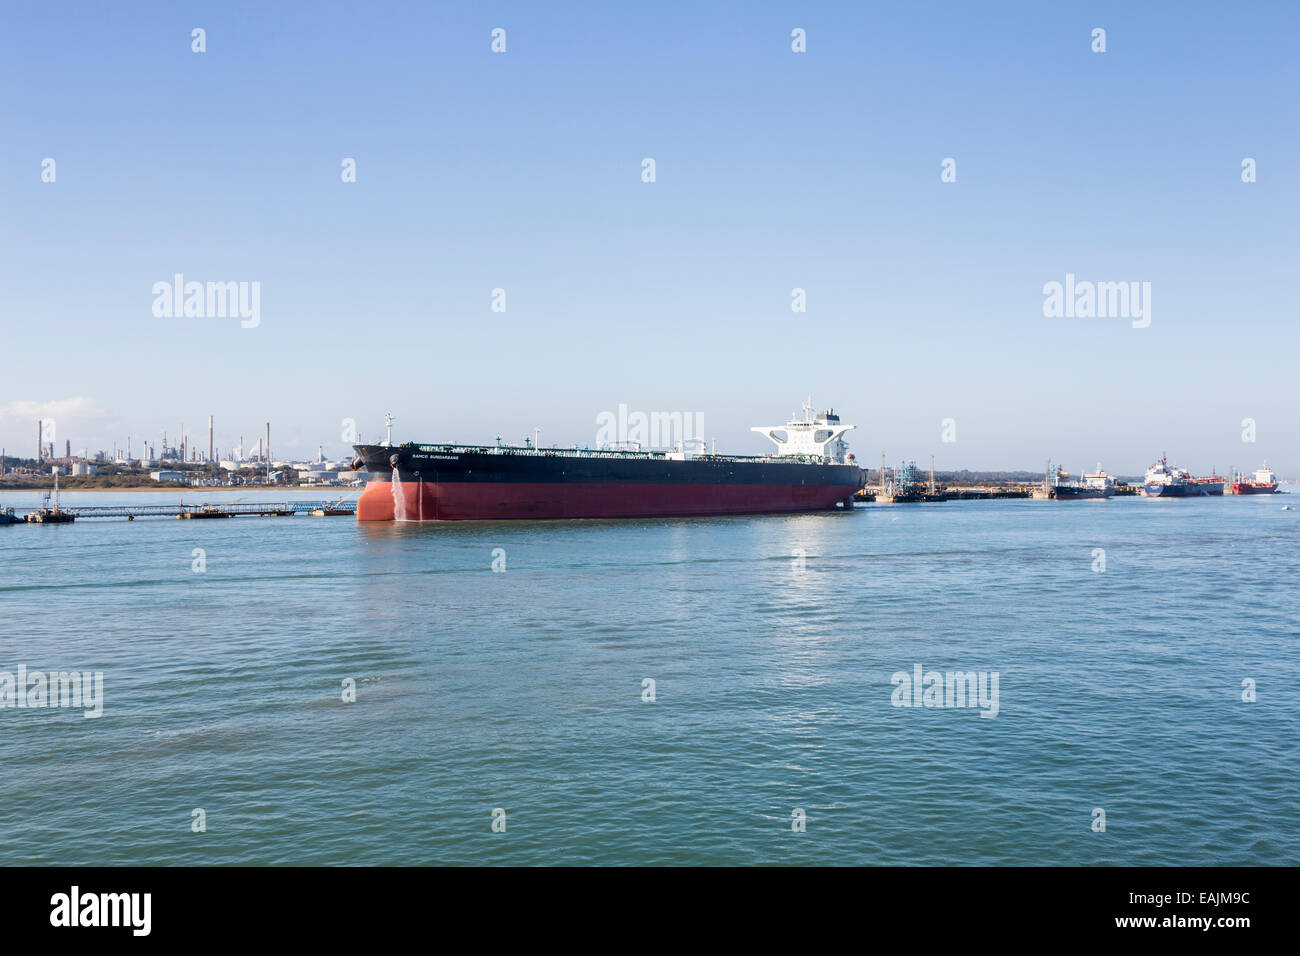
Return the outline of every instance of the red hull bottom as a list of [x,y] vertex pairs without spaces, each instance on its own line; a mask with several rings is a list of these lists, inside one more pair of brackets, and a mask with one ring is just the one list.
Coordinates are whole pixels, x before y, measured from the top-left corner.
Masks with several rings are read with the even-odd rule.
[[1235,483],[1231,485],[1231,493],[1239,495],[1248,494],[1271,494],[1276,493],[1277,485],[1272,485],[1245,483]]
[[786,513],[830,509],[841,503],[851,508],[854,488],[847,486],[784,486],[729,484],[686,485],[680,484],[421,482],[401,481],[395,495],[392,481],[369,481],[357,505],[357,521],[421,521],[676,517],[766,513]]

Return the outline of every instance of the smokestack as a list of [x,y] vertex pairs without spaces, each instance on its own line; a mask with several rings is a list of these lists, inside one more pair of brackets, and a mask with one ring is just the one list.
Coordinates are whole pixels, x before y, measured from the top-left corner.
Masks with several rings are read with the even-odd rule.
[[266,424],[264,449],[266,457],[266,461],[269,467],[271,459],[270,454],[270,425],[268,421]]
[[208,461],[210,464],[213,460],[214,455],[213,432],[213,416],[209,415],[209,422],[208,432],[209,442]]
[[43,451],[44,447],[43,440],[43,423],[39,418],[37,424],[38,446],[38,457],[37,455],[38,466],[43,460]]

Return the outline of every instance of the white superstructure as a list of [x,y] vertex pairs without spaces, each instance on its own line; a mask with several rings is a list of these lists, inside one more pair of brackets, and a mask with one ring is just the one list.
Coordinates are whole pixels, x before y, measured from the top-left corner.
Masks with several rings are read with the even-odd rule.
[[1258,484],[1275,485],[1278,483],[1276,474],[1265,464],[1264,468],[1256,470],[1253,474],[1253,481]]
[[803,418],[795,416],[783,426],[754,426],[750,430],[764,435],[776,444],[779,456],[800,456],[820,458],[832,462],[843,462],[852,458],[848,453],[848,445],[842,438],[855,425],[842,425],[839,418],[832,409],[821,413],[814,413],[810,398],[803,408]]
[[1191,476],[1189,472],[1181,467],[1169,465],[1166,457],[1162,455],[1161,459],[1147,469],[1144,480],[1144,484],[1148,489],[1183,486],[1189,484]]
[[1085,473],[1083,483],[1085,487],[1102,490],[1109,489],[1113,491],[1116,484],[1114,478],[1103,471],[1099,462],[1095,473]]

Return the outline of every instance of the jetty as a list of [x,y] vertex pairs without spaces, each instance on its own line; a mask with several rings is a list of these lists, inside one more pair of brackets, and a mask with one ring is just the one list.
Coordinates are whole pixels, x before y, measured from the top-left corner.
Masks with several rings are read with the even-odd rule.
[[[356,502],[303,500],[298,501],[270,503],[194,504],[158,504],[89,506],[59,509],[64,521],[95,519],[118,519],[133,520],[140,518],[202,519],[246,517],[290,517],[301,514],[320,517],[337,516],[356,516]],[[48,523],[50,519],[43,514],[47,509],[32,508],[27,511],[26,521],[34,523]],[[24,509],[18,508],[11,513],[17,518]]]

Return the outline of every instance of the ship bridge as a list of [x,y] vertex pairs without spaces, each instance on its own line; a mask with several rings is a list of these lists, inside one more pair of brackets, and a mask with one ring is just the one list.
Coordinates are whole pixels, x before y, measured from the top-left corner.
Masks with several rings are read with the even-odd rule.
[[780,426],[754,426],[750,429],[769,438],[778,448],[777,454],[781,456],[807,456],[842,462],[846,459],[848,447],[842,436],[857,426],[841,424],[833,409],[815,414],[810,400],[804,405],[802,419],[796,413],[789,422]]

